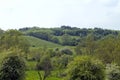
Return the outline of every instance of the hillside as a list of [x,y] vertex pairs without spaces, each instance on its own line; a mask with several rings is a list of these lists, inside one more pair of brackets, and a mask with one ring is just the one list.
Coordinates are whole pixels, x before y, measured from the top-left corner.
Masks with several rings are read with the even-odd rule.
[[[10,57],[16,56],[17,58],[20,57],[20,62],[21,60],[25,61],[26,68],[25,69],[25,80],[33,80],[33,79],[37,80],[41,80],[39,75],[41,74],[43,77],[45,76],[45,80],[68,80],[66,79],[69,75],[72,76],[75,74],[75,78],[76,78],[76,74],[80,73],[75,71],[74,70],[74,66],[79,69],[77,70],[78,72],[81,67],[83,71],[84,72],[79,75],[87,74],[85,75],[89,76],[86,72],[86,70],[90,72],[91,73],[89,74],[94,76],[93,72],[97,72],[101,77],[101,74],[105,76],[104,72],[100,74],[98,73],[101,71],[96,71],[101,69],[103,71],[107,72],[107,70],[109,71],[111,67],[107,66],[109,64],[114,65],[112,64],[113,62],[119,66],[120,66],[120,53],[119,55],[120,49],[120,38],[119,31],[110,30],[97,28],[93,29],[84,29],[67,27],[63,26],[65,27],[57,28],[34,28],[36,27],[30,28],[24,28],[19,30],[11,30],[5,31],[0,33],[0,65],[1,63],[0,69],[5,69],[1,67],[5,65],[2,63],[7,61],[4,59],[10,58],[7,60],[8,62],[10,60],[10,64],[7,65],[11,65],[14,61],[14,59],[11,63]],[[99,62],[98,63],[97,65],[94,61],[95,61]],[[18,63],[14,63],[13,66],[16,65]],[[65,72],[69,70],[70,72],[68,73]],[[95,70],[97,66],[99,69]],[[69,73],[74,72],[76,73],[71,74]],[[80,64],[81,65],[79,67],[78,64]],[[43,74],[47,74],[47,76],[46,76]],[[106,80],[110,80],[108,79],[106,78]],[[83,66],[81,66],[82,63]],[[87,78],[83,79],[86,80],[86,79]],[[100,65],[99,63],[100,60]],[[94,67],[95,64],[95,69]],[[11,71],[10,74],[12,73]],[[74,80],[76,79],[71,79]]]
[[34,37],[30,36],[24,36],[29,42],[32,48],[33,47],[46,47],[50,48],[63,47],[61,45],[57,44],[47,41]]
[[66,46],[75,46],[79,44],[77,43],[84,41],[84,39],[88,37],[89,36],[93,36],[95,41],[98,40],[102,39],[107,36],[111,35],[116,36],[119,34],[119,31],[105,29],[99,28],[93,28],[95,29],[90,28],[86,29],[88,28],[80,28],[68,26],[62,26],[58,28],[42,28],[36,27],[28,28],[30,27],[26,28],[22,28],[18,30],[20,31],[26,35],[35,37],[41,39],[45,41],[50,42],[61,45]]

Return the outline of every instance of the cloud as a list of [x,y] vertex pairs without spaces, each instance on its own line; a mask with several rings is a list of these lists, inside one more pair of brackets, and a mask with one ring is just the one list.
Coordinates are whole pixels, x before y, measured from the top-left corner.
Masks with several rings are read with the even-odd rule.
[[98,2],[105,6],[110,6],[108,7],[113,6],[111,7],[116,6],[117,6],[119,1],[120,0],[98,0]]
[[[0,0],[0,27],[5,28],[3,29],[13,28],[17,28],[29,26],[34,26],[47,27],[51,27],[65,25],[77,26],[90,27],[98,27],[111,28],[115,28],[120,25],[119,20],[120,22],[120,1],[118,0]],[[109,27],[111,26],[116,26],[114,27]]]

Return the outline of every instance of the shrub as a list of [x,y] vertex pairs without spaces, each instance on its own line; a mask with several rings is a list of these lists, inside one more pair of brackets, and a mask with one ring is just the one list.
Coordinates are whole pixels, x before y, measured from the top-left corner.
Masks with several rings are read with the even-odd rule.
[[72,55],[73,53],[70,49],[66,48],[65,48],[61,50],[61,53],[64,54],[68,55]]
[[69,62],[67,74],[68,75],[67,78],[69,80],[104,80],[105,76],[104,70],[104,66],[101,62],[101,61],[95,59],[88,56],[79,56],[81,57],[76,57],[70,64]]
[[115,64],[108,64],[106,67],[107,79],[110,80],[120,80],[120,67]]
[[[41,60],[39,60],[41,61],[37,63],[36,68],[38,71],[39,73],[39,70],[43,70],[44,72],[44,80],[47,78],[45,77],[47,77],[51,74],[52,66],[51,61],[49,56],[43,56]],[[39,75],[41,75],[40,72]]]
[[3,61],[2,66],[0,72],[0,80],[23,80],[25,72],[25,63],[24,62],[20,57],[16,56],[10,56],[6,57]]

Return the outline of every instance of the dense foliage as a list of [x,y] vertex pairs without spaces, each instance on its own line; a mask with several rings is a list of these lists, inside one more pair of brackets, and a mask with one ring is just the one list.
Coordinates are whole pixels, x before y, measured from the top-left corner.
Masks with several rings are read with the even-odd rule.
[[106,68],[107,79],[110,80],[120,80],[120,67],[118,65],[114,64],[108,64]]
[[[26,62],[26,69],[25,71],[27,75],[25,76],[28,77],[24,80],[33,80],[35,77],[35,80],[39,79],[50,80],[61,80],[65,78],[65,80],[104,80],[106,77],[106,80],[119,80],[119,76],[120,56],[119,51],[120,53],[120,35],[119,31],[115,30],[112,30],[97,28],[92,29],[88,28],[80,28],[68,26],[62,26],[59,28],[43,28],[35,27],[29,28],[24,28],[17,30],[10,30],[4,31],[0,29],[0,55],[1,55],[0,59],[0,63],[1,65],[0,68],[2,71],[3,67],[3,63],[1,64],[1,60],[2,62],[7,61],[2,58],[4,58],[10,54],[11,52],[15,52],[15,53],[18,57],[22,57]],[[110,63],[116,63],[116,65],[115,65]],[[4,66],[5,69],[8,66]],[[1,75],[5,75],[2,73],[0,73]],[[108,66],[108,64],[112,64],[111,65]],[[10,62],[12,63],[13,62],[14,64],[14,61]],[[78,56],[80,57],[75,57]]]
[[[38,62],[36,66],[37,70],[43,70],[44,72],[43,80],[45,80],[47,76],[48,77],[50,75],[52,68],[51,62],[49,57],[47,56],[46,56],[42,57],[43,58],[39,61],[41,62]],[[40,72],[39,74],[41,75]]]
[[84,38],[91,34],[93,34],[93,35],[95,39],[96,40],[100,39],[106,36],[111,34],[114,35],[118,35],[118,31],[109,30],[105,29],[98,28],[90,29],[84,28],[80,28],[68,26],[62,26],[59,28],[41,28],[37,27],[27,28],[22,28],[18,30],[24,33],[27,35],[32,36],[48,41],[59,44],[64,45],[74,46],[78,44],[82,37],[83,38]]
[[25,72],[25,62],[22,60],[23,59],[18,56],[13,55],[15,56],[10,56],[6,57],[3,61],[2,66],[0,70],[0,80],[23,80],[23,79],[25,75],[24,76]]
[[96,59],[86,56],[80,56],[82,57],[77,57],[74,59],[75,60],[71,62],[68,66],[68,80],[105,80],[105,74],[104,69],[105,71],[104,65],[98,60],[94,60]]
[[[15,52],[20,54],[27,58],[27,55],[29,51],[29,46],[30,46],[29,42],[25,39],[23,34],[20,32],[16,30],[7,30],[9,31],[5,31],[3,35],[2,33],[2,36],[0,38],[0,50],[3,51],[1,50],[10,51],[15,51]],[[23,53],[25,54],[22,54]]]

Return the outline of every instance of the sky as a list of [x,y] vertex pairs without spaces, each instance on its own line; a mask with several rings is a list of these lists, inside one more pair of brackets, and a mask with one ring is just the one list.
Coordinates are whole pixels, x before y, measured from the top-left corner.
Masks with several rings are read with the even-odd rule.
[[108,29],[120,30],[120,0],[0,0],[0,28],[4,30],[11,29],[17,29],[25,27],[29,27],[36,26],[44,28],[42,27],[59,27],[63,25],[68,25],[73,27],[86,28],[92,28],[96,27]]

